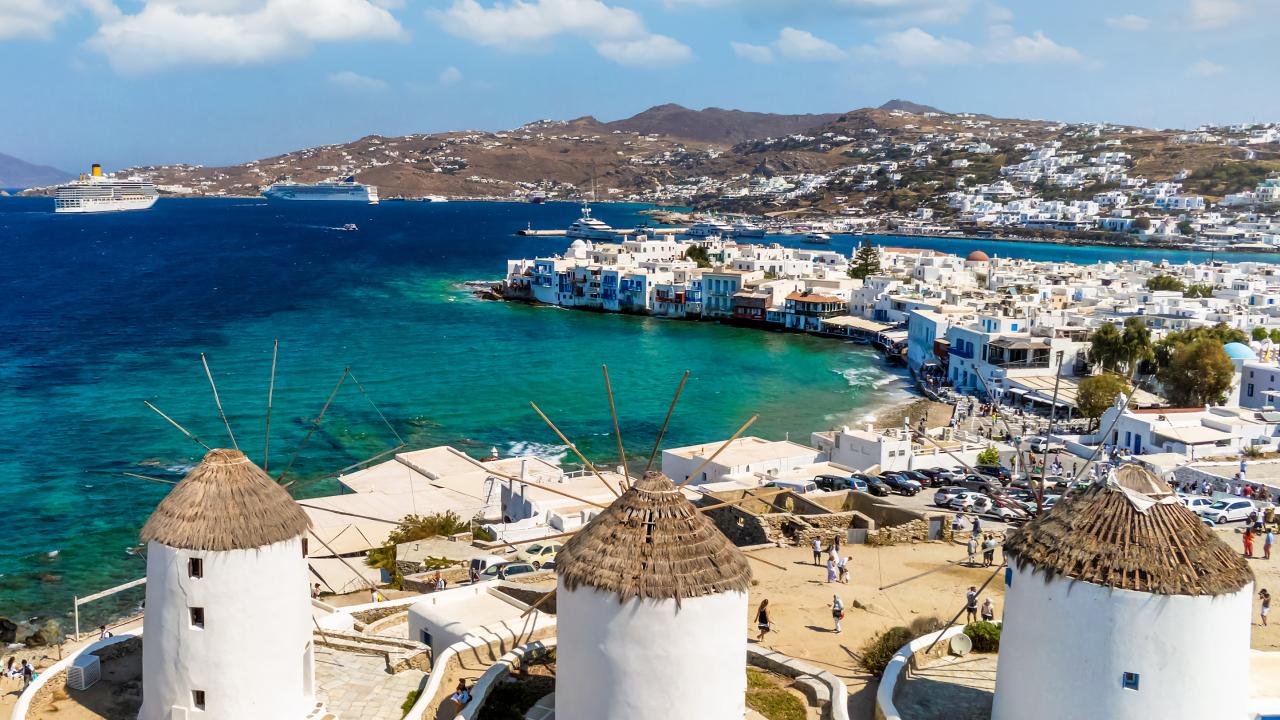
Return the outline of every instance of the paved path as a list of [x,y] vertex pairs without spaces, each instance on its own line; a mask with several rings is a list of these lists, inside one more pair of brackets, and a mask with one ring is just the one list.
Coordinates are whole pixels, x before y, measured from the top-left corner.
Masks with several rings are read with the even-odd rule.
[[916,671],[906,673],[899,685],[895,703],[903,720],[990,720],[996,673],[996,656],[988,654],[944,658]]
[[401,706],[409,693],[423,684],[426,674],[417,670],[408,670],[391,676],[386,671],[383,657],[352,654],[317,646],[315,650],[315,670],[319,693],[323,695],[326,708],[337,720],[399,720],[402,716]]

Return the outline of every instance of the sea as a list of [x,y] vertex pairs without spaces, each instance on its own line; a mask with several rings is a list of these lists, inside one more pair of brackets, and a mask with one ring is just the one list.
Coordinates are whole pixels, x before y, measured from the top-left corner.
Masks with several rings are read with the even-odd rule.
[[[520,228],[564,228],[579,215],[571,203],[270,203],[255,199],[161,199],[149,212],[55,216],[48,198],[4,197],[0,199],[0,568],[0,617],[68,619],[73,600],[145,575],[137,532],[170,486],[199,461],[204,449],[143,403],[148,401],[207,445],[239,447],[276,475],[286,468],[299,498],[336,493],[335,474],[403,444],[410,449],[450,444],[474,456],[538,454],[573,467],[577,461],[529,405],[535,401],[593,462],[613,464],[617,454],[601,367],[608,365],[628,458],[647,457],[682,373],[690,373],[663,444],[669,447],[727,437],[753,414],[760,414],[751,434],[807,442],[810,432],[863,421],[909,396],[908,381],[864,346],[802,335],[480,300],[463,283],[502,278],[506,259],[561,253],[566,239],[516,236]],[[1204,254],[952,239],[875,238],[881,244],[1080,262],[1139,257],[1176,262],[1203,260]],[[82,607],[82,627],[126,613],[142,599],[138,589]],[[617,228],[644,222],[643,205],[599,204],[594,214]],[[836,235],[830,248],[849,252],[861,239]],[[221,420],[202,353],[228,421]],[[1218,253],[1221,260],[1279,258]]]

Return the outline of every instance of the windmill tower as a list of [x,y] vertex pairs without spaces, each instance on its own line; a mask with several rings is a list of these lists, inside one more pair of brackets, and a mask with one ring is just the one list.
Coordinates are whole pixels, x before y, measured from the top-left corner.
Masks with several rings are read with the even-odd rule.
[[1053,510],[1016,531],[1004,545],[1010,568],[992,720],[1075,720],[1079,718],[1201,720],[1244,720],[1249,699],[1250,614],[1254,575],[1243,559],[1184,506],[1166,483],[1137,465],[1121,466],[1107,482],[1065,498]]
[[147,545],[147,579],[143,666],[144,698],[139,720],[171,720],[204,717],[238,720],[303,718],[313,705],[314,675],[310,604],[303,538],[310,526],[310,519],[281,486],[238,450],[211,449],[157,507],[140,532]]
[[649,471],[564,545],[557,558],[557,609],[558,623],[556,715],[563,718],[608,718],[612,720],[739,720],[744,716],[747,597],[751,576],[746,557],[705,516],[689,503],[668,477]]

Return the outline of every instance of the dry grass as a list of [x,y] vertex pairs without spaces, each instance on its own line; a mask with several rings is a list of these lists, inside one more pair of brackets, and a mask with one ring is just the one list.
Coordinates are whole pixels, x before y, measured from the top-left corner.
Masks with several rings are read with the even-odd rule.
[[187,550],[216,551],[257,548],[301,536],[311,525],[309,517],[283,488],[238,450],[212,449],[203,459],[169,494],[157,507],[141,530],[141,540]]
[[561,582],[572,591],[583,585],[618,595],[622,602],[634,597],[653,599],[683,599],[733,591],[747,593],[752,575],[746,558],[703,513],[697,511],[667,477],[653,471],[642,478],[565,544],[557,557],[557,573]]
[[[1096,484],[1083,492],[1066,495],[1051,512],[1044,514],[1010,535],[1004,546],[1011,563],[1029,563],[1049,576],[1060,575],[1107,587],[1166,595],[1221,595],[1235,592],[1254,581],[1254,574],[1245,561],[1181,503],[1153,505],[1146,513],[1139,512],[1119,488]],[[1149,494],[1172,494],[1172,490],[1163,481],[1137,466],[1124,466],[1117,478],[1128,487]]]

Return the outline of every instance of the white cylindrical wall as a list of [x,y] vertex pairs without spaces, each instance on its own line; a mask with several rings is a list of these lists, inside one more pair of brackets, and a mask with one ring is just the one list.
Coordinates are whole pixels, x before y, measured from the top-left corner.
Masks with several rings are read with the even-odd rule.
[[675,600],[631,600],[621,604],[616,595],[584,586],[572,591],[562,586],[557,590],[557,658],[556,717],[560,720],[741,720],[745,712],[747,594],[734,592],[683,600],[678,608]]
[[[212,720],[301,719],[312,708],[314,692],[311,613],[307,571],[300,537],[256,549],[211,552],[179,550],[153,542],[148,543],[143,670],[143,702],[139,720],[169,720],[174,717],[206,718]],[[203,577],[190,578],[188,560],[194,557],[203,560]],[[192,626],[190,609],[204,608],[204,628]],[[194,708],[193,691],[204,692],[205,704],[202,712]]]
[[[1233,594],[1221,596],[1166,596],[1113,589],[1058,576],[1048,581],[1029,564],[1013,569],[1011,585],[1007,588],[992,720],[1150,720],[1245,720],[1249,694],[1249,666],[1252,583]],[[1138,690],[1123,687],[1123,673],[1138,674]]]

